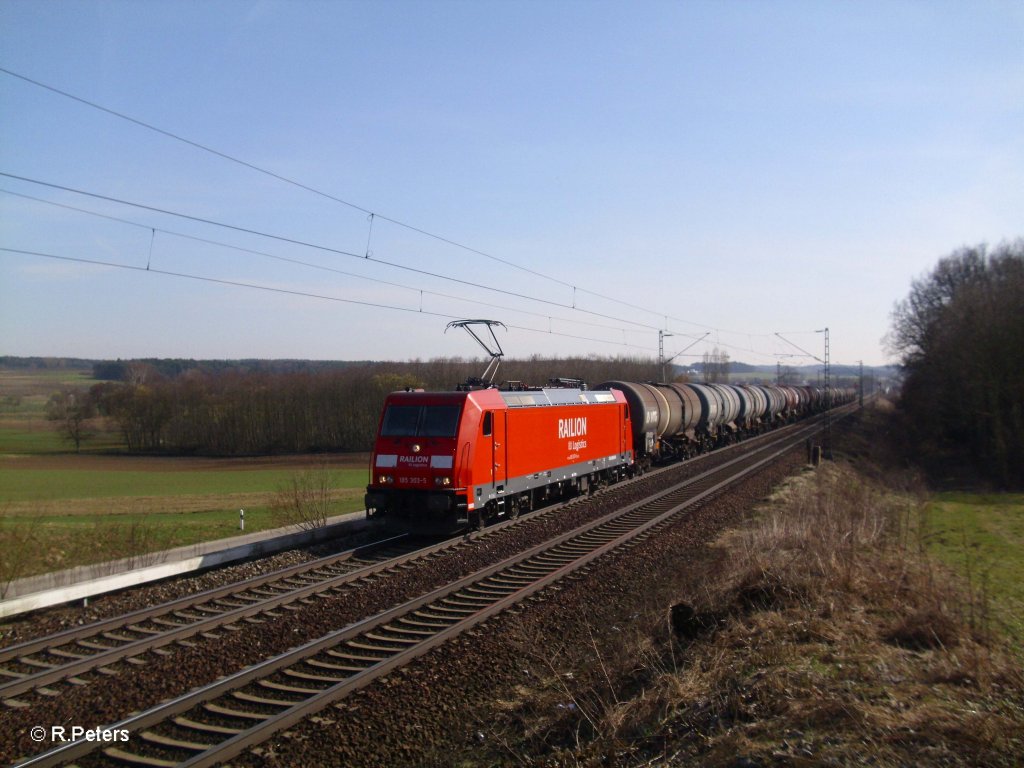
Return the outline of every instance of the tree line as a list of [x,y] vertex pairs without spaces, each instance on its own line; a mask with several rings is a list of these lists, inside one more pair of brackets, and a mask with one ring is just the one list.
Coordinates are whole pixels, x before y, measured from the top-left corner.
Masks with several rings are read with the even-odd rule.
[[[485,361],[457,358],[397,363],[363,363],[315,370],[266,372],[239,368],[190,367],[170,376],[148,361],[124,362],[118,381],[103,381],[84,391],[62,391],[51,398],[49,411],[68,439],[78,445],[89,436],[88,421],[102,416],[117,425],[128,452],[218,455],[246,455],[319,452],[359,452],[371,449],[384,399],[389,392],[406,388],[449,389],[482,371]],[[549,359],[535,358],[503,361],[500,371],[502,379],[542,386],[554,377],[573,377],[595,384],[612,379],[650,380],[658,377],[657,363],[640,357]]]
[[913,453],[936,477],[963,480],[966,474],[1000,488],[1024,488],[1024,239],[990,249],[985,245],[963,248],[940,260],[931,274],[913,282],[909,295],[893,310],[893,326],[888,339],[889,348],[901,357],[904,377],[901,400],[902,431]]
[[94,379],[126,382],[140,366],[159,375],[172,378],[196,370],[206,374],[217,373],[316,373],[342,370],[367,364],[367,361],[326,361],[295,359],[200,360],[176,358],[146,358],[130,360],[111,360],[89,361],[91,367]]

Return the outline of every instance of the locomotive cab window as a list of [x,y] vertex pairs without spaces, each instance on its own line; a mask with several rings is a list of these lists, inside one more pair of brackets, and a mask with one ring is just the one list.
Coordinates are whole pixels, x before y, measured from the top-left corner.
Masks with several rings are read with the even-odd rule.
[[457,431],[460,411],[459,405],[428,405],[424,406],[390,405],[386,408],[380,434],[385,437],[454,437]]
[[482,430],[482,434],[485,436],[490,436],[492,433],[492,427],[493,417],[492,412],[489,411],[484,414]]
[[431,437],[454,437],[457,431],[460,409],[456,404],[451,406],[427,406],[423,408],[423,414],[420,424],[420,435]]

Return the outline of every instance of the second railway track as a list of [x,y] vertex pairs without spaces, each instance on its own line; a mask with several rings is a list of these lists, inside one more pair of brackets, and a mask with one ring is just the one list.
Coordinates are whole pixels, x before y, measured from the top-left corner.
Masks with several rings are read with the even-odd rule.
[[[130,745],[117,745],[89,757],[89,761],[157,765],[210,765],[227,759],[418,656],[544,588],[613,549],[638,540],[682,511],[792,448],[816,428],[809,425],[787,433],[786,440],[776,441],[639,502],[380,614],[354,624],[110,726],[131,732]],[[96,744],[70,744],[28,760],[25,765],[57,765],[96,750]]]
[[397,567],[410,558],[425,556],[453,543],[449,541],[430,544],[404,536],[397,536],[347,551],[165,603],[0,649],[0,699],[12,706],[20,705],[13,697],[63,681],[76,682],[78,676],[121,660],[136,658],[143,654],[240,621],[259,621],[258,616],[282,608],[389,568]]
[[[395,536],[339,553],[96,622],[0,648],[0,701],[7,707],[28,707],[32,701],[17,697],[36,690],[50,696],[64,684],[82,685],[91,673],[103,672],[119,662],[143,664],[146,653],[164,653],[172,646],[185,646],[194,639],[217,639],[216,630],[235,630],[237,623],[257,623],[323,595],[337,593],[353,583],[462,543],[460,537],[427,543],[407,536]],[[780,433],[769,433],[732,447],[747,449],[797,428],[792,426]],[[559,505],[522,516],[521,522],[556,511]],[[724,455],[717,451],[681,466],[693,467],[703,460]],[[488,532],[498,531],[509,523],[489,527]]]

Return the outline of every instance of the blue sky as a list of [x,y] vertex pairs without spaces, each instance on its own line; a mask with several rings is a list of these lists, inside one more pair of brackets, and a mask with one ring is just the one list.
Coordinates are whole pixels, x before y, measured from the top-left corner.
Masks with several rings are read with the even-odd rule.
[[[639,2],[47,2],[0,0],[0,103],[0,233],[0,329],[0,354],[99,357],[405,359],[478,354],[468,336],[443,332],[449,319],[483,316],[507,323],[499,337],[508,355],[656,355],[660,328],[670,355],[707,333],[688,353],[699,356],[717,344],[736,360],[761,364],[814,362],[781,354],[822,353],[821,327],[830,327],[832,361],[882,363],[891,307],[937,259],[962,246],[1024,236],[1024,5],[1019,3]],[[27,77],[313,189],[320,195],[22,80]],[[133,267],[129,269],[27,255],[23,251]],[[59,186],[117,199],[135,206],[69,192]]]

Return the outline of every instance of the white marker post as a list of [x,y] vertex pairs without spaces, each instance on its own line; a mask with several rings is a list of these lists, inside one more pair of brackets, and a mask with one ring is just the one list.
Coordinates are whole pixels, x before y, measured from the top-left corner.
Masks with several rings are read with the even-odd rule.
[[239,526],[241,531],[244,531],[245,528],[244,509],[240,509],[239,512],[240,517],[239,518]]

